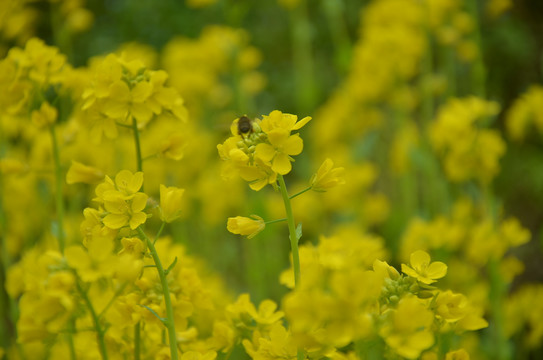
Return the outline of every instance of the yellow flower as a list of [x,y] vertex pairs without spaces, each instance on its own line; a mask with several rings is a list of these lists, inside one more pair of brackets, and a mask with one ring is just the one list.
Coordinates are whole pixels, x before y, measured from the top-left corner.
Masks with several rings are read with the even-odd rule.
[[323,163],[318,170],[316,174],[313,175],[310,181],[311,188],[315,191],[319,192],[323,192],[332,187],[346,183],[343,177],[344,169],[343,167],[333,168],[333,162],[331,159],[327,158]]
[[39,110],[34,110],[31,115],[32,122],[39,128],[44,128],[49,126],[55,123],[57,119],[58,115],[58,110],[47,102],[43,102]]
[[72,161],[72,164],[69,169],[66,175],[66,182],[69,184],[80,183],[84,183],[89,184],[96,183],[100,181],[105,177],[102,171],[94,167],[88,166],[76,161]]
[[133,174],[128,170],[122,170],[115,176],[115,183],[118,191],[127,196],[130,196],[138,192],[143,184],[143,172],[137,172]]
[[105,209],[109,214],[104,217],[102,221],[108,227],[112,229],[119,229],[127,225],[133,230],[145,222],[148,216],[143,211],[146,205],[148,196],[143,193],[135,193],[128,201],[124,195],[117,191],[111,191],[106,196],[104,200],[104,205]]
[[4,175],[13,174],[19,174],[23,173],[26,169],[26,165],[24,164],[20,161],[16,159],[12,158],[3,158],[1,159],[0,160],[0,173]]
[[267,116],[264,115],[260,126],[265,133],[269,133],[271,131],[275,129],[283,129],[288,131],[289,133],[293,130],[298,130],[307,124],[311,119],[311,117],[305,117],[299,121],[296,115],[284,113],[278,110],[274,110]]
[[181,360],[212,360],[216,359],[217,355],[218,354],[214,351],[209,351],[204,354],[201,353],[196,351],[187,351],[181,356]]
[[265,164],[259,159],[255,159],[256,166],[239,166],[238,168],[239,174],[244,180],[249,182],[249,185],[253,190],[258,191],[265,187],[266,185],[275,183],[277,179],[277,173],[273,171],[270,167]]
[[276,323],[271,328],[269,332],[269,336],[263,337],[264,336],[258,337],[259,333],[256,332],[252,342],[246,339],[242,343],[249,356],[254,359],[296,359],[296,345],[290,332],[285,329],[280,323]]
[[282,128],[276,128],[267,133],[270,144],[265,143],[261,143],[256,146],[255,152],[255,156],[259,158],[266,163],[271,163],[271,169],[275,172],[282,175],[288,174],[292,168],[290,155],[297,155],[301,153],[303,149],[303,141],[298,134],[290,135],[289,131]]
[[187,140],[182,133],[175,133],[170,135],[167,139],[162,142],[159,151],[161,155],[167,158],[172,159],[177,161],[183,159],[185,149],[187,145]]
[[390,312],[392,319],[381,329],[380,334],[385,340],[387,344],[392,348],[400,355],[409,359],[414,359],[420,356],[421,352],[431,347],[434,343],[434,338],[430,328],[434,318],[432,312],[425,307],[417,297],[408,297],[400,300],[397,309]]
[[418,250],[411,254],[410,259],[411,267],[402,263],[402,272],[412,277],[425,284],[430,284],[445,276],[447,272],[447,265],[441,262],[434,262],[430,263],[430,255],[424,251]]
[[464,295],[460,294],[455,294],[449,290],[448,291],[439,293],[439,294],[436,300],[436,315],[442,318],[448,322],[454,322],[462,318],[466,315],[467,305],[467,299]]
[[182,197],[185,190],[174,187],[167,187],[161,184],[160,187],[160,199],[161,219],[165,222],[170,223],[177,219],[181,210],[182,202]]
[[256,215],[251,215],[252,219],[247,217],[240,217],[242,216],[232,217],[228,218],[227,227],[228,231],[234,234],[246,235],[250,239],[252,238],[260,232],[265,228],[265,224],[264,220],[260,217]]
[[460,350],[451,351],[446,354],[445,360],[469,360],[470,358],[469,354],[466,350],[462,349],[458,349]]
[[145,246],[142,240],[136,237],[132,237],[128,238],[124,236],[121,240],[121,244],[123,247],[119,252],[119,254],[123,254],[125,253],[137,255],[141,255],[143,254],[145,250]]
[[115,271],[115,265],[117,261],[116,257],[112,253],[114,244],[110,239],[103,237],[95,237],[87,245],[88,252],[82,246],[71,246],[65,249],[65,256],[69,266],[77,270],[77,272],[83,281],[92,282],[102,277],[110,277]]
[[144,264],[141,258],[134,254],[124,253],[118,257],[115,266],[115,274],[118,279],[126,281],[133,281],[137,279],[141,274],[142,269]]

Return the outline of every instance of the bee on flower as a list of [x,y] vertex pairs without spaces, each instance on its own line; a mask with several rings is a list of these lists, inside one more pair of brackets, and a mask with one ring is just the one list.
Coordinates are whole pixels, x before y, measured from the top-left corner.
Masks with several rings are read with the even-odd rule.
[[246,115],[234,120],[231,126],[232,135],[223,143],[217,146],[220,157],[225,160],[227,164],[223,170],[223,176],[228,177],[236,173],[249,183],[250,187],[254,190],[259,191],[268,184],[276,184],[277,175],[287,175],[292,169],[293,156],[301,154],[303,147],[303,141],[298,133],[292,134],[292,131],[301,129],[312,118],[306,117],[298,121],[298,116],[284,113],[275,109],[269,115],[265,115],[260,119],[251,120]]

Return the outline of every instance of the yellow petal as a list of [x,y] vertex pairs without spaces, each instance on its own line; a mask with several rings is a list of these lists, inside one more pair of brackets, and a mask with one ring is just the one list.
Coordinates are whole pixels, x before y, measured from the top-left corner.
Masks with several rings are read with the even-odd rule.
[[281,154],[277,154],[273,161],[272,168],[272,170],[279,174],[283,175],[287,174],[291,171],[292,167],[291,163],[287,155],[282,153]]
[[284,143],[282,148],[283,152],[289,155],[297,155],[301,153],[303,149],[303,141],[298,134],[297,134],[290,136]]
[[272,160],[276,152],[274,148],[270,145],[265,143],[261,143],[256,146],[255,152],[255,156],[259,158],[264,162],[268,162]]
[[112,229],[118,229],[124,226],[128,223],[129,219],[128,215],[124,214],[108,214],[103,220],[104,225]]
[[429,278],[433,279],[437,279],[441,278],[445,276],[447,272],[447,265],[442,262],[432,262],[429,266],[426,273]]
[[277,128],[268,132],[268,139],[272,145],[277,146],[281,146],[288,138],[290,134],[291,133],[287,130],[282,128]]
[[138,102],[140,103],[145,101],[151,94],[153,89],[152,85],[148,82],[144,81],[140,81],[142,82],[137,83],[131,91],[132,99],[134,102]]
[[418,278],[419,276],[419,274],[413,269],[407,265],[403,264],[401,264],[401,269],[403,273],[414,278]]
[[67,248],[66,247],[64,255],[66,259],[69,266],[78,269],[84,269],[89,267],[91,262],[88,254],[82,247],[78,246],[71,246]]
[[415,269],[419,269],[424,265],[428,265],[430,262],[430,255],[423,251],[419,250],[414,252],[413,252],[410,257],[410,263]]
[[140,212],[133,214],[129,222],[130,227],[133,231],[135,229],[146,221],[147,217],[145,213],[141,212]]
[[147,195],[143,193],[136,193],[133,198],[132,201],[131,208],[133,212],[139,212],[143,210],[146,206],[148,195]]
[[308,116],[309,117],[305,117],[299,121],[294,125],[292,129],[295,130],[297,130],[301,128],[309,122],[312,118]]
[[66,175],[66,181],[68,184],[81,183],[85,183],[90,184],[99,182],[103,179],[104,175],[99,169],[89,166],[83,164],[76,161],[72,161],[72,164],[69,169]]

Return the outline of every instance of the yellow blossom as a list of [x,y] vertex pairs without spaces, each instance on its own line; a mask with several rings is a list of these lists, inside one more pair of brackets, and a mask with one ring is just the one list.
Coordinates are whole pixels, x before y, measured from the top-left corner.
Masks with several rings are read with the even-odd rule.
[[260,217],[256,215],[251,215],[252,219],[247,217],[238,216],[228,218],[227,226],[227,230],[234,234],[246,235],[250,239],[255,236],[265,228],[265,224],[264,220]]
[[104,204],[105,210],[109,213],[102,220],[106,226],[112,229],[119,229],[127,225],[129,225],[131,229],[135,229],[146,221],[147,216],[143,211],[146,206],[148,196],[143,193],[135,193],[130,200],[126,200],[122,193],[117,191],[109,193],[105,199]]
[[118,191],[127,196],[130,196],[134,194],[139,191],[139,190],[143,184],[143,172],[137,172],[133,174],[128,170],[122,170],[115,176],[115,183]]
[[40,128],[44,128],[49,126],[53,124],[57,121],[58,114],[58,110],[45,101],[38,110],[34,110],[31,115],[32,121],[36,126]]
[[182,204],[182,197],[185,190],[174,187],[167,187],[161,184],[160,187],[160,199],[161,219],[166,222],[170,223],[177,219],[181,210]]
[[298,134],[290,135],[289,131],[282,128],[276,128],[267,133],[270,144],[263,143],[258,144],[255,150],[255,156],[259,158],[266,163],[271,163],[271,169],[275,172],[282,175],[288,174],[292,168],[290,156],[301,154],[303,147],[303,141]]
[[327,158],[323,163],[318,170],[316,174],[313,175],[310,181],[310,185],[313,191],[323,192],[332,187],[346,183],[343,176],[344,172],[344,167],[333,168],[333,162],[331,159]]
[[100,170],[94,167],[88,166],[76,161],[72,160],[72,164],[69,169],[66,175],[66,181],[68,184],[81,183],[91,184],[96,183],[100,181],[104,178],[104,173]]
[[466,315],[467,305],[467,299],[464,295],[460,294],[455,294],[449,290],[445,292],[440,292],[436,300],[436,315],[445,320],[449,322],[453,322],[458,320],[462,318]]
[[410,266],[402,264],[402,272],[412,277],[425,284],[430,284],[445,276],[447,272],[447,266],[441,262],[434,262],[430,263],[430,255],[424,251],[418,250],[411,254],[410,259]]
[[434,338],[430,328],[433,321],[433,315],[421,302],[418,298],[412,296],[401,299],[396,310],[391,310],[389,316],[393,319],[381,329],[380,334],[385,340],[387,344],[401,356],[410,359],[414,359],[418,357],[422,351],[427,349],[434,344]]
[[136,237],[132,237],[128,238],[124,236],[121,240],[121,244],[123,247],[119,252],[119,254],[123,254],[125,253],[137,255],[141,256],[144,252],[145,250],[145,246],[142,240]]
[[167,139],[163,141],[160,147],[159,152],[161,155],[167,158],[172,159],[177,161],[183,159],[185,149],[187,144],[187,140],[186,140],[184,135],[180,133],[175,133],[170,135]]

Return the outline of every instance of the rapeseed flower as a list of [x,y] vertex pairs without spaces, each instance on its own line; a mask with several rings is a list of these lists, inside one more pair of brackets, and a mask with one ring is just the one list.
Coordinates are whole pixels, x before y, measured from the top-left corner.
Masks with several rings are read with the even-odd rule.
[[386,343],[400,355],[409,359],[414,359],[420,356],[421,352],[431,347],[434,343],[434,336],[430,328],[432,324],[434,317],[431,311],[416,297],[411,296],[400,300],[397,309],[391,311],[386,315],[391,318],[391,322],[389,323],[380,330],[380,335],[385,339]]
[[313,190],[319,192],[323,192],[335,186],[344,184],[345,180],[343,176],[344,172],[344,167],[333,168],[333,162],[331,159],[327,158],[319,168],[317,172],[312,177],[310,180],[310,185]]
[[160,201],[161,219],[166,222],[170,223],[179,218],[182,205],[182,197],[184,193],[185,189],[180,189],[176,187],[167,187],[161,184],[160,187]]
[[66,181],[68,184],[81,183],[91,184],[96,183],[100,181],[104,178],[104,174],[101,170],[91,166],[85,165],[77,161],[73,161],[66,175]]
[[57,121],[58,115],[58,111],[55,107],[51,106],[48,102],[44,101],[39,109],[32,112],[31,115],[32,122],[39,128],[44,128],[53,125]]
[[419,250],[411,254],[410,261],[410,266],[402,264],[402,272],[412,277],[425,284],[430,284],[445,276],[447,272],[447,266],[441,262],[430,262],[430,256],[428,253]]
[[265,228],[265,224],[264,220],[260,217],[256,215],[251,215],[251,218],[244,217],[240,216],[228,218],[227,227],[228,231],[234,234],[245,235],[250,239],[255,236]]
[[300,154],[303,148],[303,141],[298,134],[291,134],[292,130],[297,130],[304,126],[311,118],[307,117],[298,121],[296,115],[286,114],[274,109],[268,116],[264,115],[262,119],[249,120],[247,132],[241,132],[238,128],[240,119],[235,119],[231,126],[232,136],[223,143],[217,146],[220,157],[229,163],[224,169],[223,176],[228,177],[235,173],[250,183],[250,187],[257,191],[269,184],[276,184],[277,176],[288,174],[292,168],[291,162],[295,160],[291,157]]

